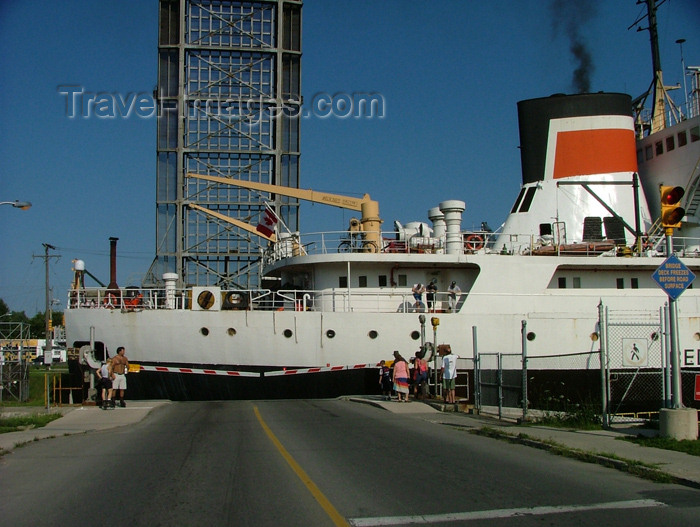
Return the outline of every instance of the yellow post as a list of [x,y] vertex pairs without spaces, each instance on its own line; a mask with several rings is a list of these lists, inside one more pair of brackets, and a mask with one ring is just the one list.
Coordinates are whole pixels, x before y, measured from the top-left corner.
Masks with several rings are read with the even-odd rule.
[[379,216],[379,209],[378,202],[370,200],[362,203],[361,207],[362,217],[361,221],[362,229],[365,234],[365,240],[368,242],[364,250],[366,252],[381,252],[382,247],[381,232],[381,225],[382,221]]

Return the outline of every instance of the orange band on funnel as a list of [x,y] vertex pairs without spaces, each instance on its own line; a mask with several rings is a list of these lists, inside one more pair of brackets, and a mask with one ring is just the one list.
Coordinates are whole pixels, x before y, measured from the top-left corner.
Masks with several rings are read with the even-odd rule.
[[553,178],[557,179],[580,175],[587,175],[637,171],[637,165],[634,132],[628,129],[598,129],[589,130],[558,132]]

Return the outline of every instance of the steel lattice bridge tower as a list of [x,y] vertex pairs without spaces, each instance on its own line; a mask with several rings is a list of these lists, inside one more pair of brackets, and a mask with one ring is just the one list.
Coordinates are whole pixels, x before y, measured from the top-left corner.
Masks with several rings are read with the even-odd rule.
[[259,286],[262,245],[267,242],[216,217],[216,213],[256,225],[268,202],[291,231],[298,230],[299,206],[295,199],[187,177],[188,172],[299,188],[299,129],[301,105],[301,1],[263,0],[248,2],[221,0],[159,0],[158,84],[155,95],[158,103],[156,206],[156,257],[144,282],[144,286],[158,284],[164,273],[178,273],[181,285],[215,285],[244,288]]

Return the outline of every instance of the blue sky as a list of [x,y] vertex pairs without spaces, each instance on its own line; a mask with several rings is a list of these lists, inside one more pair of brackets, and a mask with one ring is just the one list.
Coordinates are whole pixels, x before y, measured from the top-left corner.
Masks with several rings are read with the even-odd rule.
[[[448,198],[466,201],[463,228],[468,229],[486,221],[494,228],[503,223],[521,184],[516,104],[520,100],[576,91],[571,84],[575,67],[565,23],[556,24],[550,0],[444,0],[436,3],[413,0],[306,0],[303,9],[302,89],[307,102],[319,94],[378,92],[386,102],[384,118],[305,118],[302,123],[301,187],[358,196],[368,192],[378,203],[388,231],[393,221],[427,221],[427,210]],[[31,315],[44,310],[43,242],[56,246],[50,268],[52,295],[63,310],[72,275],[72,259],[84,259],[88,270],[107,283],[109,276],[109,236],[119,237],[118,283],[122,286],[139,284],[155,253],[155,118],[69,119],[60,86],[76,85],[88,92],[151,93],[157,81],[157,2],[144,0],[96,1],[3,0],[0,4],[0,87],[0,201],[27,200],[34,204],[29,211],[0,206],[0,296],[11,308]],[[624,92],[637,97],[652,81],[648,33],[627,29],[645,10],[633,0],[563,1],[563,6],[584,6],[584,16],[575,27],[591,55],[590,91]],[[667,0],[659,9],[659,36],[666,85],[682,83],[680,49],[675,40],[682,38],[686,65],[700,65],[700,4],[695,0]],[[302,206],[301,231],[344,230],[352,213],[320,205]]]

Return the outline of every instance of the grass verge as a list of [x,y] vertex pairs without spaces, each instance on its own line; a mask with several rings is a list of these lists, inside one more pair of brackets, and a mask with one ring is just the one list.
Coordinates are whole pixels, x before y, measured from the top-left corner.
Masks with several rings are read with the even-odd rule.
[[542,449],[554,454],[590,463],[594,463],[613,468],[659,483],[671,483],[676,480],[670,475],[658,470],[656,466],[633,460],[625,459],[610,453],[592,453],[570,448],[550,440],[536,439],[525,434],[512,435],[487,427],[479,429],[471,429],[470,433],[498,439]]
[[51,413],[47,414],[41,414],[0,418],[0,433],[14,432],[34,428],[40,428],[57,419],[63,416],[59,413]]
[[660,437],[624,437],[619,439],[633,442],[642,446],[658,448],[686,453],[687,454],[695,456],[700,456],[700,440],[681,440],[681,441],[670,438]]

